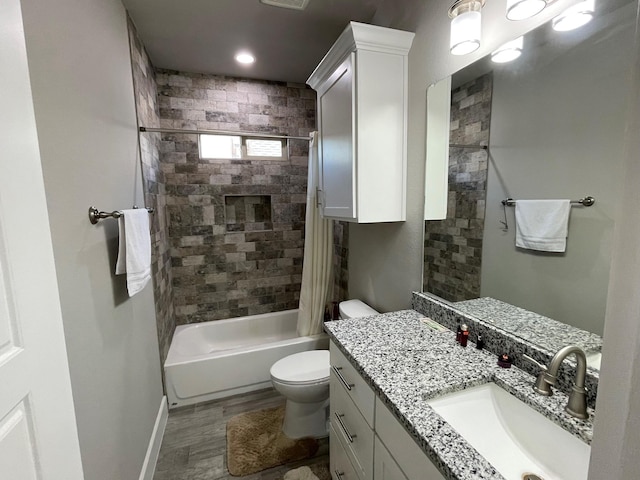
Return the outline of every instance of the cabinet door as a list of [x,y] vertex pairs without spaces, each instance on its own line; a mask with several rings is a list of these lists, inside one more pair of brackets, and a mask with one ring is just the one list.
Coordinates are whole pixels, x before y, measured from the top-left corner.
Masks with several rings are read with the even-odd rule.
[[346,219],[355,219],[356,215],[355,206],[356,189],[355,185],[354,150],[353,134],[354,130],[353,61],[353,53],[336,69],[327,82],[327,88],[320,94],[319,103],[320,136],[319,151],[321,170],[321,188],[323,192],[323,216]]
[[382,443],[376,435],[375,440],[374,469],[374,480],[407,480],[406,476],[403,473]]

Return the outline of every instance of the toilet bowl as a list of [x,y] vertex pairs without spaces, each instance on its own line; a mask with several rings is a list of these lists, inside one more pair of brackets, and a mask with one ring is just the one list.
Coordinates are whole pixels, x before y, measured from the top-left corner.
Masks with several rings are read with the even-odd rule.
[[[272,383],[275,389],[286,398],[285,416],[282,429],[284,434],[291,438],[313,437],[318,438],[326,437],[328,433],[329,381],[330,371],[329,350],[315,350],[293,354],[279,360],[272,365],[270,372]],[[355,318],[379,313],[359,300],[350,300],[345,302],[341,302],[339,307],[341,318]]]
[[270,370],[271,378],[274,388],[286,398],[285,416],[282,429],[285,435],[291,438],[313,437],[318,438],[327,436],[327,411],[329,395],[329,350],[316,350],[297,353],[286,357],[274,363]]

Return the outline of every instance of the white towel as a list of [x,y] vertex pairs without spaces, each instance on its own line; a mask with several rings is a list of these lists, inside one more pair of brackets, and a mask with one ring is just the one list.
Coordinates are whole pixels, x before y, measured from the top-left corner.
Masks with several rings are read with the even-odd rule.
[[554,252],[564,252],[566,248],[566,240],[568,233],[568,225],[570,210],[570,199],[560,200],[520,200],[516,201],[515,217],[516,221],[516,246],[522,248],[541,251]]
[[119,250],[115,274],[127,274],[127,288],[130,297],[142,290],[151,278],[151,243],[149,227],[149,213],[145,208],[124,210],[118,220],[119,224]]

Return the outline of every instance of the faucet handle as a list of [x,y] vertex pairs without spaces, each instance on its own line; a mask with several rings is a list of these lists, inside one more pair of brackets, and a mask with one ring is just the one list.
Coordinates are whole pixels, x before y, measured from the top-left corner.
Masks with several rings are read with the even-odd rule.
[[523,354],[522,357],[532,363],[538,367],[542,370],[546,372],[547,371],[547,367],[543,364],[540,363],[533,358],[526,354]]
[[547,373],[548,369],[545,365],[540,363],[531,357],[523,353],[522,357],[537,366],[540,370],[538,374],[535,382],[533,386],[533,390],[539,394],[545,396],[551,396],[553,392],[550,384],[545,381],[545,376]]

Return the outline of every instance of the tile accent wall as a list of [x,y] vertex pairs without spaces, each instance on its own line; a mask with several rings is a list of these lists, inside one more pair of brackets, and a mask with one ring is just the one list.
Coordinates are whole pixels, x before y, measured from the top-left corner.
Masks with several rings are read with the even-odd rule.
[[[485,150],[450,148],[448,181],[449,185],[447,217],[444,221],[425,221],[424,278],[424,290],[435,294],[449,301],[459,301],[476,298],[480,295],[481,261],[484,225],[488,156]],[[450,144],[488,145],[491,113],[492,73],[489,73],[467,83],[452,91]]]
[[[154,208],[155,212],[151,217],[152,265],[153,284],[161,365],[164,364],[175,327],[173,299],[171,259],[169,254],[168,227],[166,220],[166,202],[164,174],[161,167],[159,148],[161,140],[159,134],[146,133],[139,135],[144,192],[146,206]],[[154,68],[132,22],[128,19],[133,78],[138,124],[142,126],[158,127],[160,123]]]
[[[308,142],[292,140],[289,146],[289,160],[208,160],[199,158],[197,135],[163,134],[161,145],[161,160],[166,182],[176,322],[183,324],[298,308],[302,269],[308,159]],[[161,126],[168,128],[204,129],[306,136],[315,128],[315,92],[304,85],[158,70],[156,77],[158,86]],[[245,218],[248,205],[252,213],[253,220]],[[245,214],[244,221],[238,221],[241,208]]]

